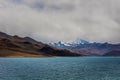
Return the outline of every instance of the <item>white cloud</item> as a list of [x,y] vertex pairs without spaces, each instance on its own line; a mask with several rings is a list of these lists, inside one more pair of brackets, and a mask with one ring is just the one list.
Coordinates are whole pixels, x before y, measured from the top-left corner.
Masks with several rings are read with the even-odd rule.
[[120,10],[120,1],[118,0],[73,0],[24,0],[0,0],[0,30],[14,35],[15,34],[23,36],[30,36],[39,40],[46,41],[60,41],[58,40],[66,41],[70,41],[74,40],[78,38],[86,39],[91,41],[108,42],[106,41],[116,43],[120,42],[120,34],[119,36],[120,30],[120,20],[119,16]]

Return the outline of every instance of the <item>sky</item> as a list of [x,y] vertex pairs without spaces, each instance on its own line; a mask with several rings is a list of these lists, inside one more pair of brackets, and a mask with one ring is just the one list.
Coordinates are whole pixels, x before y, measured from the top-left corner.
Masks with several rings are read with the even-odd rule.
[[68,42],[73,41],[77,39],[84,39],[92,42],[96,41],[97,42],[103,42],[120,43],[120,0],[0,0],[0,31],[5,32],[12,35],[18,35],[23,37],[25,36],[29,36],[39,41],[48,42],[55,42],[59,41]]

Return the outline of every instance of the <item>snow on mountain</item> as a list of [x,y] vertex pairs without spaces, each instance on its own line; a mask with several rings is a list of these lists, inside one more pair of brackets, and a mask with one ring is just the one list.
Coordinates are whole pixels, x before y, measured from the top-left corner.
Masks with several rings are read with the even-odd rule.
[[48,45],[54,46],[60,48],[69,47],[70,46],[74,47],[82,44],[87,44],[91,43],[87,41],[82,39],[78,39],[72,42],[64,42],[60,41],[56,43],[51,43]]
[[54,46],[58,48],[65,49],[69,50],[76,53],[81,53],[83,55],[98,55],[96,56],[101,55],[99,56],[104,55],[107,53],[109,54],[109,52],[114,51],[120,51],[120,44],[114,44],[106,43],[108,42],[102,43],[92,42],[92,43],[88,41],[82,39],[78,39],[72,42],[67,43],[69,42],[60,42],[62,41],[55,43],[51,43],[53,44],[50,46]]

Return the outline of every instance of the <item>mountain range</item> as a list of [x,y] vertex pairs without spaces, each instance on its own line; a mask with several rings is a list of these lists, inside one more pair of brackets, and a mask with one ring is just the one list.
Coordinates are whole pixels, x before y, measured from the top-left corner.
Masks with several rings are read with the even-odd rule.
[[46,44],[35,40],[29,37],[20,37],[16,35],[12,36],[7,34],[3,32],[0,32],[0,57],[42,57],[57,56],[81,56],[81,54],[71,52],[71,51],[63,49],[59,49],[55,47],[50,46]]
[[21,37],[16,35],[12,36],[3,32],[0,32],[0,57],[40,57],[57,56],[120,56],[120,44],[116,44],[106,43],[108,42],[104,43],[91,42],[84,40],[79,40],[71,42],[67,43],[69,42],[62,42],[60,41],[56,43],[50,43],[48,44],[37,41],[29,37]]
[[73,42],[68,43],[66,42],[62,42],[60,41],[56,43],[49,43],[49,45],[56,47],[60,49],[66,49],[71,51],[72,52],[73,52],[87,56],[120,56],[120,44],[116,44],[106,43],[108,42],[102,43],[92,42],[92,43],[88,41],[80,39],[81,40],[77,40]]

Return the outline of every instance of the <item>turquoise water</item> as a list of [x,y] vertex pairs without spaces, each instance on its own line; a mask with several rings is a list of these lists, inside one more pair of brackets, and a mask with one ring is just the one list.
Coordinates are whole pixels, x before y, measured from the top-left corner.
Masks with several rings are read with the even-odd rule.
[[0,58],[0,80],[120,80],[120,58],[118,57],[55,57],[51,58]]

